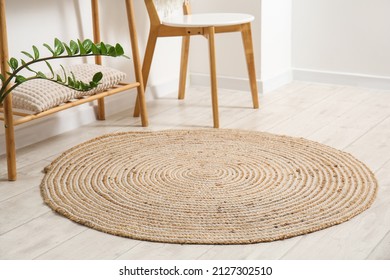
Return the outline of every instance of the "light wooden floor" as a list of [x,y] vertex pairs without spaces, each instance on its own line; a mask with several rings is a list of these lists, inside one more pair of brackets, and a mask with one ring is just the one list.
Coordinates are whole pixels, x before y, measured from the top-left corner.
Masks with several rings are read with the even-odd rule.
[[[348,222],[331,228],[307,235],[271,243],[241,246],[187,246],[144,242],[112,236],[76,224],[52,212],[42,201],[39,190],[40,181],[43,176],[41,170],[60,153],[81,142],[102,134],[116,131],[143,130],[139,125],[139,120],[131,118],[131,110],[113,116],[104,121],[95,123],[29,147],[18,150],[19,181],[12,183],[6,181],[4,156],[0,160],[0,259],[7,259],[390,259],[390,92],[351,87],[294,82],[278,90],[261,96],[261,110],[251,110],[250,94],[246,92],[219,90],[221,128],[236,128],[263,131],[305,137],[351,153],[368,165],[377,175],[380,185],[379,195],[372,208]],[[148,103],[150,118],[150,130],[207,127],[212,125],[209,89],[192,87],[185,102],[176,100],[175,95]]]

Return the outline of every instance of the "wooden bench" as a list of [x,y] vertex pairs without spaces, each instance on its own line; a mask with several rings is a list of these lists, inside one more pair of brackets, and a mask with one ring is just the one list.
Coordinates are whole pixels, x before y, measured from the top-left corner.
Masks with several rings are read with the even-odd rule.
[[[104,98],[114,94],[132,89],[137,89],[137,98],[140,104],[142,126],[148,126],[148,121],[144,93],[144,88],[135,22],[133,0],[124,0],[126,8],[132,52],[132,61],[134,65],[135,77],[135,81],[131,83],[124,83],[120,81],[121,72],[116,72],[118,81],[114,83],[108,82],[106,86],[99,88],[99,92],[86,93],[78,95],[64,89],[63,95],[58,98],[58,102],[53,101],[50,107],[43,102],[43,107],[25,107],[23,108],[23,102],[28,103],[33,101],[30,95],[29,100],[23,100],[15,99],[15,104],[22,104],[15,107],[13,104],[14,99],[12,93],[7,96],[0,108],[0,121],[4,122],[6,142],[6,154],[7,160],[8,180],[13,181],[17,179],[15,139],[14,127],[55,113],[82,104],[97,100],[98,104],[98,114],[97,118],[100,120],[105,120]],[[6,79],[9,71],[8,62],[9,61],[5,0],[0,0],[0,50],[1,72]],[[95,44],[100,42],[99,8],[98,0],[91,0],[91,7],[94,38]],[[22,88],[15,94],[15,98],[21,98],[28,97],[28,82],[15,89]],[[33,92],[39,96],[39,85],[30,85]],[[95,65],[101,65],[102,61],[100,56],[95,56]],[[34,98],[45,100],[50,93],[45,90],[40,98]],[[95,71],[93,66],[81,66],[79,68],[85,72],[85,68],[91,68],[91,72]],[[104,68],[95,68],[103,72],[115,70],[100,66]],[[58,97],[58,91],[54,90],[51,94]],[[106,82],[103,74],[103,78],[102,85]]]

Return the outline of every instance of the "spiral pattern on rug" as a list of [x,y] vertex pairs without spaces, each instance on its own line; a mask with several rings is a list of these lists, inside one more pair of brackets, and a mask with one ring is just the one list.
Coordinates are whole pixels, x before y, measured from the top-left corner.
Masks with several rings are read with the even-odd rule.
[[64,153],[46,168],[46,174],[41,185],[42,196],[47,204],[55,211],[76,222],[107,233],[141,240],[185,244],[246,244],[279,240],[313,232],[347,221],[370,207],[376,197],[377,183],[374,175],[365,165],[349,154],[318,143],[303,139],[250,131],[205,129],[201,130],[174,130],[154,132],[129,132],[105,135],[74,147]]

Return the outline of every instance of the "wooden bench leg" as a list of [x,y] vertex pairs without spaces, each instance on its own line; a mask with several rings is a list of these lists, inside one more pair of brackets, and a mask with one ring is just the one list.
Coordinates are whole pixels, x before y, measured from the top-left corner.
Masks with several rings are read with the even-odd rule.
[[187,79],[188,65],[189,50],[190,44],[190,36],[184,36],[182,40],[181,60],[180,77],[179,84],[178,99],[183,100],[185,97],[186,83]]
[[6,97],[4,101],[4,123],[5,127],[6,147],[7,166],[8,176],[8,181],[16,181],[17,177],[16,160],[15,137],[12,110],[12,99],[11,94]]
[[215,28],[213,27],[209,27],[208,30],[209,55],[210,57],[210,66],[211,88],[211,92],[212,102],[213,114],[214,128],[219,128],[219,121],[218,102],[217,81],[216,72],[216,68],[215,35]]
[[253,106],[255,109],[259,108],[258,90],[256,76],[255,63],[253,45],[252,34],[251,29],[251,25],[252,24],[249,23],[242,25],[242,36],[245,53],[246,58],[249,77],[252,96]]
[[102,99],[98,99],[98,115],[97,113],[98,120],[104,120],[106,119],[105,114],[105,105],[104,98],[100,98]]

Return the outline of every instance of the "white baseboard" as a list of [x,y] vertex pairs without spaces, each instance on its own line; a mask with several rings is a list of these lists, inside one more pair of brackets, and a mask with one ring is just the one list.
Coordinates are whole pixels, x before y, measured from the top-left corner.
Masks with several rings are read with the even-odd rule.
[[262,85],[263,83],[263,86],[262,91],[265,93],[272,91],[287,84],[292,82],[293,79],[292,72],[291,70],[288,70],[284,72],[271,78],[263,80]]
[[308,69],[302,69],[295,68],[293,71],[293,76],[294,80],[299,80],[311,82],[325,83],[346,85],[363,87],[390,90],[390,77],[369,75],[365,75],[353,73],[332,72],[324,71],[320,71]]
[[178,90],[179,84],[179,80],[178,78],[176,79],[172,79],[163,83],[156,85],[151,86],[147,88],[146,94],[147,98],[153,99],[157,99],[165,96],[173,92],[177,92]]
[[[90,103],[85,104],[68,109],[47,117],[33,121],[23,125],[17,126],[15,129],[16,147],[19,148],[25,147],[52,137],[72,130],[96,121],[96,105]],[[133,110],[136,96],[136,89],[131,92],[128,91],[111,96],[105,99],[106,107],[106,116],[108,118],[114,114],[127,110]],[[146,100],[150,101],[154,99],[168,94],[177,89],[178,84],[178,80],[175,79],[164,84],[148,88],[146,94]],[[0,155],[5,154],[5,146],[4,127],[0,131]]]
[[[286,71],[286,72],[272,78],[263,81],[259,80],[257,82],[260,93],[268,92],[277,89],[277,88],[289,83],[292,81],[292,75],[291,71]],[[225,76],[218,76],[218,87],[223,88],[229,89],[246,91],[250,91],[250,86],[248,78],[241,78]],[[191,73],[190,76],[191,85],[210,86],[210,77],[208,74],[196,73]]]
[[[230,89],[235,90],[250,91],[249,79],[245,78],[241,78],[225,76],[218,76],[217,79],[218,87],[221,88]],[[191,73],[190,76],[190,84],[196,86],[204,86],[209,87],[210,85],[210,76],[209,74],[197,73]],[[259,90],[262,89],[262,84],[260,80],[258,80],[258,86]]]

